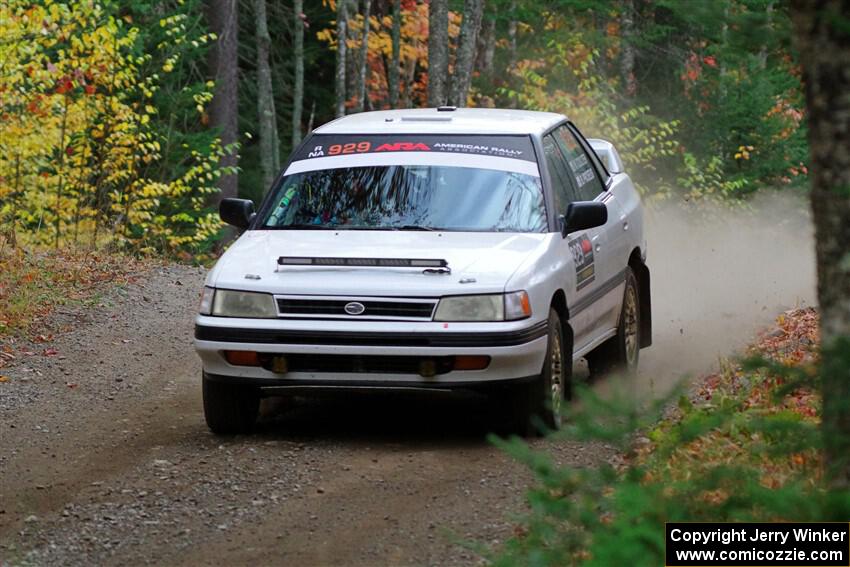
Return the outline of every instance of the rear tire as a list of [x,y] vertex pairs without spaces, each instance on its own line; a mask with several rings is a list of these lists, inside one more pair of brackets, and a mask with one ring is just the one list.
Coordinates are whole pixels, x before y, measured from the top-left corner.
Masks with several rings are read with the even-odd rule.
[[508,393],[515,433],[524,436],[532,436],[544,433],[545,429],[556,430],[561,426],[563,401],[570,397],[572,366],[572,343],[564,329],[560,316],[555,310],[551,308],[548,321],[548,345],[541,374],[532,381],[515,387]]
[[204,374],[203,381],[203,403],[206,422],[211,431],[218,435],[230,435],[251,432],[258,415],[260,397],[258,387],[248,386],[212,381]]
[[640,346],[640,325],[639,290],[636,278],[631,268],[627,268],[626,285],[618,325],[617,334],[595,349],[586,356],[590,374],[593,378],[614,373],[629,375],[636,374],[639,362]]

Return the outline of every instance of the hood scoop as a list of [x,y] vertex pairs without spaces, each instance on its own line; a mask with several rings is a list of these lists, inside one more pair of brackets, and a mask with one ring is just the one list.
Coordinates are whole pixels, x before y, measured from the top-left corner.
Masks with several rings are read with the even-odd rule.
[[323,257],[281,256],[277,259],[278,271],[287,267],[314,267],[325,268],[332,267],[359,268],[402,268],[423,269],[423,273],[430,274],[450,274],[451,272],[446,259],[385,258]]

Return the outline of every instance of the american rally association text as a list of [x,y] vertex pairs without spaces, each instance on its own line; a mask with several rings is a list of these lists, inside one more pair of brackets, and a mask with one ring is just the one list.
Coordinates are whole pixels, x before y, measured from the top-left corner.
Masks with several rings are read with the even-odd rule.
[[690,531],[676,528],[669,533],[672,541],[680,541],[691,542],[696,544],[717,542],[726,545],[732,542],[760,541],[765,542],[775,542],[785,545],[793,535],[793,542],[837,542],[844,541],[847,535],[846,531],[824,529],[798,528],[791,530],[769,530],[757,528],[740,528]]

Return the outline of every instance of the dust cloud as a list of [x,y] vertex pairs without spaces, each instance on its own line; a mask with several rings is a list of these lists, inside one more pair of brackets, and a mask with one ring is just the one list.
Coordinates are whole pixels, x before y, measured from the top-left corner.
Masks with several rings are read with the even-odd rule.
[[816,304],[816,284],[813,229],[806,200],[798,195],[769,193],[758,196],[745,207],[731,209],[724,205],[685,206],[668,203],[647,207],[645,216],[649,266],[652,278],[653,346],[641,352],[641,370],[637,386],[643,395],[662,396],[684,377],[710,371],[720,358],[732,356],[786,309]]

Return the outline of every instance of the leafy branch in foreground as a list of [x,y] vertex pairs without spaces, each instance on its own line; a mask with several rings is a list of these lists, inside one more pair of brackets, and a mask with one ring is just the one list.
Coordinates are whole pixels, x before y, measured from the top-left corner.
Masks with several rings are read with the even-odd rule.
[[[816,394],[817,316],[812,309],[799,309],[779,317],[779,332],[763,338],[740,368],[729,365],[721,372],[705,378],[697,389],[681,396],[681,389],[643,409],[627,394],[603,398],[590,389],[582,390],[569,427],[557,435],[566,438],[613,445],[626,459],[619,465],[604,462],[588,468],[559,467],[548,457],[517,439],[493,441],[532,469],[540,484],[528,493],[529,512],[505,547],[487,554],[493,565],[658,565],[664,562],[664,523],[670,521],[845,521],[850,514],[850,492],[829,490],[823,478],[821,457],[820,400]],[[677,395],[680,403],[670,408]]]

